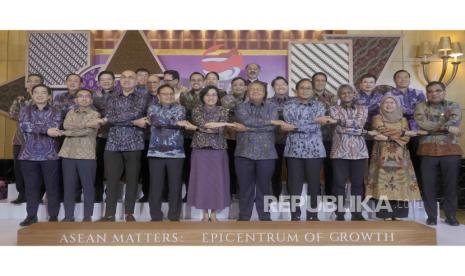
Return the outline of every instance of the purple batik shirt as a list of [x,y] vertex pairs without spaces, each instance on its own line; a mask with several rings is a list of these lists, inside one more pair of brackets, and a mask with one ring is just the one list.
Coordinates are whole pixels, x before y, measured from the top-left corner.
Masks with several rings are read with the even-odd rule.
[[[278,97],[276,93],[273,97],[268,99],[269,102],[273,103],[277,106],[278,110],[279,121],[280,120],[284,120],[283,114],[284,106],[290,101],[292,101],[296,99],[287,95],[279,97]],[[282,144],[282,145],[286,144],[286,142],[287,132],[283,131],[279,128],[276,128],[276,144]]]
[[21,108],[19,116],[19,125],[23,134],[24,142],[18,157],[19,160],[38,161],[56,160],[59,159],[58,154],[59,142],[57,138],[54,138],[47,135],[47,130],[50,128],[59,128],[61,124],[61,112],[55,107],[48,104],[41,110],[34,103]]
[[414,114],[417,104],[427,101],[424,92],[420,90],[408,88],[406,93],[404,93],[398,89],[396,87],[390,91],[385,94],[387,95],[391,95],[395,97],[402,107],[403,112],[405,117],[408,121],[409,127],[412,130],[418,130],[419,128],[414,118]]
[[133,92],[125,97],[122,91],[116,91],[111,94],[108,100],[106,115],[110,128],[105,150],[110,151],[135,151],[144,149],[144,129],[133,125],[132,121],[136,120],[147,115],[146,114],[148,103],[148,97],[141,93]]
[[[100,113],[101,117],[102,118],[106,117],[106,113],[109,97],[114,93],[113,91],[115,90],[107,90],[109,91],[99,90],[101,91],[96,91],[93,95],[93,106],[96,111]],[[109,130],[109,127],[107,123],[99,128],[97,137],[98,136],[100,138],[107,139]]]
[[75,94],[71,94],[68,92],[55,96],[53,100],[53,104],[57,109],[61,111],[62,119],[63,121],[66,116],[66,115],[72,107],[76,105],[75,100],[76,92]]
[[237,106],[235,111],[236,121],[242,124],[248,128],[248,130],[244,132],[238,132],[236,138],[236,146],[234,156],[247,158],[253,160],[258,160],[277,159],[277,153],[275,147],[275,126],[271,125],[271,120],[278,120],[278,109],[276,105],[267,101],[257,105],[250,102],[244,102]]
[[96,91],[93,95],[93,107],[94,105],[96,111],[99,112],[102,118],[106,116],[106,111],[108,103],[109,97],[113,94],[115,90],[103,91],[105,90],[99,90],[101,91]]
[[379,114],[379,109],[381,100],[383,96],[382,94],[373,92],[369,95],[362,91],[358,91],[357,96],[356,103],[360,105],[365,106],[368,110],[368,115],[367,120],[365,124],[364,129],[369,130],[371,130],[371,127],[372,119],[374,116]]

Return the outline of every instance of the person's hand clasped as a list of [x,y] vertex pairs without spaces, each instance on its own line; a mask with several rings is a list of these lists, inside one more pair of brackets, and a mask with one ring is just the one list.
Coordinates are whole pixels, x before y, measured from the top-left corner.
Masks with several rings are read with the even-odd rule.
[[62,136],[62,132],[57,128],[49,128],[47,131],[47,135],[51,137],[57,137]]

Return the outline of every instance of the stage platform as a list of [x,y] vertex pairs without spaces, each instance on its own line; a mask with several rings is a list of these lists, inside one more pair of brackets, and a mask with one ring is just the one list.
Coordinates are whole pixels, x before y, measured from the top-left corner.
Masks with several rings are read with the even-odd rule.
[[[432,227],[424,225],[426,218],[421,201],[410,205],[409,217],[403,221],[385,222],[374,217],[372,213],[363,212],[370,221],[364,222],[335,222],[333,213],[323,211],[319,213],[320,222],[306,222],[304,213],[302,222],[290,222],[290,214],[286,212],[271,212],[272,222],[259,222],[254,209],[251,222],[236,222],[238,215],[238,203],[235,199],[230,206],[218,214],[219,223],[200,223],[201,211],[183,204],[181,222],[150,222],[149,208],[148,203],[136,203],[135,214],[137,223],[122,223],[124,216],[123,202],[118,202],[117,223],[82,223],[83,203],[76,204],[76,223],[51,223],[41,222],[30,227],[21,229],[17,224],[26,217],[26,204],[14,205],[8,202],[17,197],[15,185],[9,185],[9,199],[0,201],[0,245],[105,245],[389,245],[439,244],[448,245],[460,244],[465,245],[465,226],[451,227],[439,220],[438,226]],[[104,211],[105,203],[95,203],[93,221],[100,219]],[[48,216],[45,204],[41,204],[38,213],[39,221],[46,221]],[[159,242],[163,235],[170,237],[170,233],[176,233],[177,242]],[[168,208],[168,204],[164,203],[162,209],[166,215]],[[64,218],[63,206],[58,219]],[[142,240],[142,235],[136,233],[145,233],[146,241]],[[346,215],[346,220],[351,220],[349,211]],[[106,234],[105,240],[97,234]],[[241,242],[247,238],[247,243]],[[93,238],[96,242],[92,243]]]
[[[8,199],[0,200],[0,220],[22,220],[27,216],[26,209],[26,203],[16,205],[9,203],[17,197],[17,192],[14,184],[10,184],[8,188]],[[239,212],[238,200],[233,199],[230,207],[224,209],[219,212],[217,216],[220,220],[237,220]],[[410,202],[408,220],[426,220],[426,214],[424,210],[422,201]],[[202,210],[189,207],[185,202],[182,206],[181,219],[186,220],[199,220],[202,216]],[[135,206],[134,216],[139,221],[150,221],[149,204],[137,202]],[[319,218],[322,220],[334,220],[334,216],[333,212],[329,211],[327,206],[320,204]],[[104,215],[105,203],[94,203],[93,221],[98,220]],[[290,220],[290,213],[281,211],[271,212],[271,219],[275,221]],[[40,204],[38,212],[39,221],[46,221],[48,218],[46,204]],[[120,221],[124,219],[124,206],[122,200],[117,204],[116,221]],[[77,221],[83,219],[83,203],[77,203],[75,209],[75,217]],[[62,203],[59,214],[59,220],[64,219],[64,208]],[[364,216],[369,219],[375,219],[374,214],[363,211]],[[162,207],[163,214],[167,214],[168,210],[168,204],[163,202]],[[258,216],[255,208],[252,215],[252,220],[258,220]],[[346,220],[350,220],[350,214],[347,208]],[[305,212],[303,212],[302,219],[305,219]],[[277,206],[271,204],[272,208]],[[305,186],[303,190],[307,190]]]
[[194,246],[254,246],[303,245],[307,246],[320,245],[436,245],[436,229],[412,221],[400,221],[390,222],[380,221],[348,222],[333,221],[311,222],[304,221],[300,222],[281,221],[277,222],[263,222],[259,221],[247,222],[240,222],[234,221],[210,223],[206,222],[140,222],[124,223],[120,222],[90,223],[38,223],[18,230],[17,245],[92,246],[140,246],[144,245],[153,246],[176,246],[185,245]]

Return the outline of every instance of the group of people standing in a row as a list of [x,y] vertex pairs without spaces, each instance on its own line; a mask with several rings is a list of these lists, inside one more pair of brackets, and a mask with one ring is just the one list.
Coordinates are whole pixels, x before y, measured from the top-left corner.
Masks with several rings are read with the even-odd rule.
[[[348,84],[340,85],[335,96],[326,89],[327,77],[323,72],[315,73],[311,79],[300,79],[295,86],[295,98],[289,95],[288,81],[283,77],[277,77],[270,83],[275,95],[267,97],[267,83],[258,80],[260,69],[259,64],[249,64],[246,68],[248,79],[237,77],[232,80],[230,93],[218,88],[219,76],[215,71],[205,74],[194,72],[189,76],[191,89],[181,86],[179,73],[174,70],[164,71],[163,79],[145,69],[127,70],[120,74],[120,88],[115,88],[115,74],[109,71],[99,72],[98,79],[101,89],[95,92],[82,88],[82,78],[75,73],[66,77],[67,92],[52,98],[52,90],[43,83],[43,76],[30,74],[27,80],[27,96],[16,98],[10,110],[10,116],[18,121],[19,127],[14,139],[15,173],[19,197],[13,203],[27,202],[27,218],[19,225],[26,226],[37,222],[37,211],[43,192],[47,191],[49,221],[57,221],[61,199],[64,203],[65,221],[74,221],[74,208],[81,195],[81,187],[84,194],[84,221],[91,221],[94,202],[101,202],[105,190],[106,197],[105,214],[100,221],[115,221],[116,206],[120,195],[120,180],[124,173],[126,183],[124,208],[126,221],[133,221],[139,180],[142,184],[143,197],[139,201],[149,201],[151,221],[162,221],[161,204],[166,199],[169,203],[168,220],[180,220],[182,201],[182,182],[186,183],[188,205],[203,210],[203,221],[217,221],[216,212],[230,206],[232,194],[239,194],[239,221],[249,221],[255,204],[260,221],[270,220],[270,212],[265,208],[264,199],[267,195],[280,196],[282,187],[282,168],[285,160],[287,171],[287,188],[290,196],[301,196],[303,184],[307,182],[311,209],[307,211],[306,220],[318,221],[317,195],[329,194],[344,198],[346,181],[350,179],[351,195],[360,197],[369,196],[377,200],[388,199],[392,209],[377,212],[378,217],[393,220],[408,216],[408,201],[423,199],[428,217],[427,224],[437,224],[436,192],[438,173],[442,175],[446,224],[458,225],[455,213],[457,206],[456,188],[462,151],[458,143],[461,112],[458,104],[445,100],[446,88],[441,82],[430,82],[426,88],[427,102],[423,92],[409,87],[411,75],[403,69],[394,74],[395,88],[383,94],[376,91],[376,76],[368,74],[361,77],[358,91]],[[301,220],[301,210],[292,205],[291,220]],[[352,213],[351,220],[365,220],[359,209]],[[320,192],[320,170],[324,169],[324,190]],[[344,210],[336,210],[336,220],[344,220]]]

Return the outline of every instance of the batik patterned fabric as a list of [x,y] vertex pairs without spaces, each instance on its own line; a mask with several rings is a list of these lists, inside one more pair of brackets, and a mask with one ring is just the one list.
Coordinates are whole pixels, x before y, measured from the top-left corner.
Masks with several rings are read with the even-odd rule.
[[394,123],[384,121],[381,115],[376,115],[373,119],[372,128],[391,138],[387,141],[375,141],[371,155],[368,179],[366,190],[366,195],[378,199],[384,197],[389,200],[409,201],[414,200],[421,200],[421,197],[409,151],[407,147],[408,137],[402,137],[402,131],[410,130],[406,118]]
[[[294,99],[293,97],[288,97],[290,96],[286,95],[283,97],[279,97],[275,94],[272,98],[268,99],[268,101],[276,105],[278,109],[278,116],[279,120],[284,120],[283,113],[284,107],[287,102]],[[276,128],[276,144],[286,144],[286,142],[287,132],[283,131],[279,128]]]
[[86,124],[100,118],[100,113],[89,108],[88,110],[81,110],[78,108],[74,108],[69,111],[63,123],[64,132],[66,137],[58,155],[63,158],[76,159],[83,159],[92,160],[96,159],[96,138],[98,129],[86,127]]
[[[222,106],[226,108],[228,111],[229,115],[229,121],[231,122],[235,122],[235,110],[237,106],[243,102],[244,102],[244,97],[237,97],[231,94],[228,94],[221,98],[221,102]],[[226,128],[225,131],[225,137],[230,140],[235,140],[236,138],[236,131],[235,131],[231,128]]]
[[283,111],[284,120],[298,128],[294,131],[288,133],[284,153],[284,157],[303,158],[321,158],[326,157],[326,152],[323,144],[321,126],[314,121],[318,117],[325,116],[325,108],[322,102],[314,100],[304,103],[296,99],[286,104]]
[[[108,100],[113,92],[114,91],[109,91],[97,90],[93,95],[93,105],[96,111],[99,112],[101,117],[104,118],[106,115]],[[99,130],[98,129],[98,134],[97,136],[101,138],[108,138],[109,126],[110,125],[106,124],[102,126],[101,126]]]
[[330,157],[333,159],[347,159],[351,160],[364,159],[368,158],[368,152],[364,137],[364,128],[367,118],[368,112],[366,107],[359,105],[343,106],[339,105],[330,108],[330,116],[338,122],[334,132]]
[[144,95],[134,92],[130,93],[129,95],[125,96],[122,91],[115,91],[108,100],[108,103],[112,103],[107,105],[106,117],[110,126],[108,137],[105,150],[112,151],[129,151],[144,150],[144,130],[132,124],[132,121],[139,119],[146,116],[147,110],[148,98]]
[[448,132],[447,129],[450,126],[459,127],[461,120],[461,110],[459,104],[445,100],[438,104],[432,104],[427,102],[423,102],[417,105],[414,115],[415,120],[420,129],[427,131],[428,135],[424,136],[420,136],[420,144],[417,153],[418,155],[433,156],[462,155],[462,150],[457,136]]
[[363,75],[369,73],[373,74],[378,78],[388,62],[400,40],[401,36],[355,36],[340,34],[327,34],[323,37],[328,40],[337,39],[348,39],[352,40],[353,56],[353,67],[354,83],[358,83]]
[[59,95],[55,96],[53,100],[53,104],[57,109],[61,111],[63,121],[66,116],[66,115],[72,107],[76,106],[75,99],[76,94],[71,94],[67,92]]
[[219,106],[210,107],[204,106],[194,108],[192,116],[192,123],[200,128],[198,131],[194,133],[192,144],[192,148],[203,149],[201,148],[220,149],[226,149],[227,145],[226,140],[224,136],[224,127],[212,129],[207,129],[204,127],[206,123],[211,122],[228,122],[228,111],[226,108]]
[[23,136],[21,132],[21,128],[19,126],[19,117],[20,109],[26,106],[31,104],[32,100],[29,95],[25,97],[23,96],[18,96],[13,102],[9,110],[9,117],[14,120],[17,121],[17,127],[13,137],[13,145],[21,145],[24,143],[23,138]]
[[365,106],[368,110],[368,114],[367,121],[364,128],[367,130],[371,130],[371,124],[373,116],[380,114],[379,113],[379,109],[381,100],[383,96],[382,94],[374,92],[369,95],[363,91],[359,91],[357,94],[357,98],[356,100],[357,104]]
[[275,127],[271,124],[271,120],[278,120],[278,109],[273,103],[266,102],[256,105],[250,102],[245,102],[237,106],[235,113],[236,121],[246,126],[248,130],[244,132],[238,132],[236,138],[236,143],[235,156],[242,157],[254,160],[258,160],[277,159],[277,153],[275,147]]
[[180,96],[185,93],[189,92],[188,88],[179,84],[179,85],[175,87],[175,99],[178,104],[180,101]]
[[59,110],[49,104],[48,104],[41,110],[34,104],[23,107],[20,111],[19,120],[20,127],[24,138],[24,143],[21,149],[18,159],[21,160],[38,161],[55,160],[59,159],[57,154],[58,152],[59,142],[57,138],[54,138],[47,135],[47,130],[51,128],[59,128],[61,123],[61,114]]
[[91,35],[90,31],[78,32],[28,32],[28,71],[41,74],[44,78],[47,85],[53,87],[62,87],[68,73],[73,72],[79,72],[86,67],[90,66],[91,49],[90,45]]
[[148,110],[148,116],[151,127],[151,134],[148,155],[149,157],[172,158],[185,158],[184,147],[183,129],[175,123],[186,119],[186,110],[183,106],[176,104],[172,104],[167,106],[159,104],[151,105]]
[[[325,90],[320,94],[318,94],[315,90],[315,94],[314,99],[323,103],[325,107],[325,115],[329,116],[330,114],[329,109],[333,106],[337,105],[337,96],[334,94],[326,90]],[[329,124],[321,127],[324,142],[325,141],[331,141],[332,137],[335,127],[333,124]]]
[[135,92],[138,93],[144,94],[148,94],[148,90],[147,86],[136,86],[135,88]]
[[[199,91],[189,90],[191,91],[184,92],[180,94],[179,99],[180,104],[185,107],[186,111],[186,119],[191,122],[192,122],[192,113],[193,109],[202,105],[200,98],[200,89]],[[192,139],[193,135],[193,131],[186,130],[184,133],[186,138],[188,138]]]
[[186,111],[186,116],[189,121],[191,120],[192,114],[193,109],[201,105],[200,96],[199,98],[200,91],[194,91],[193,90],[183,93],[181,93],[179,99],[181,105],[185,107]]

